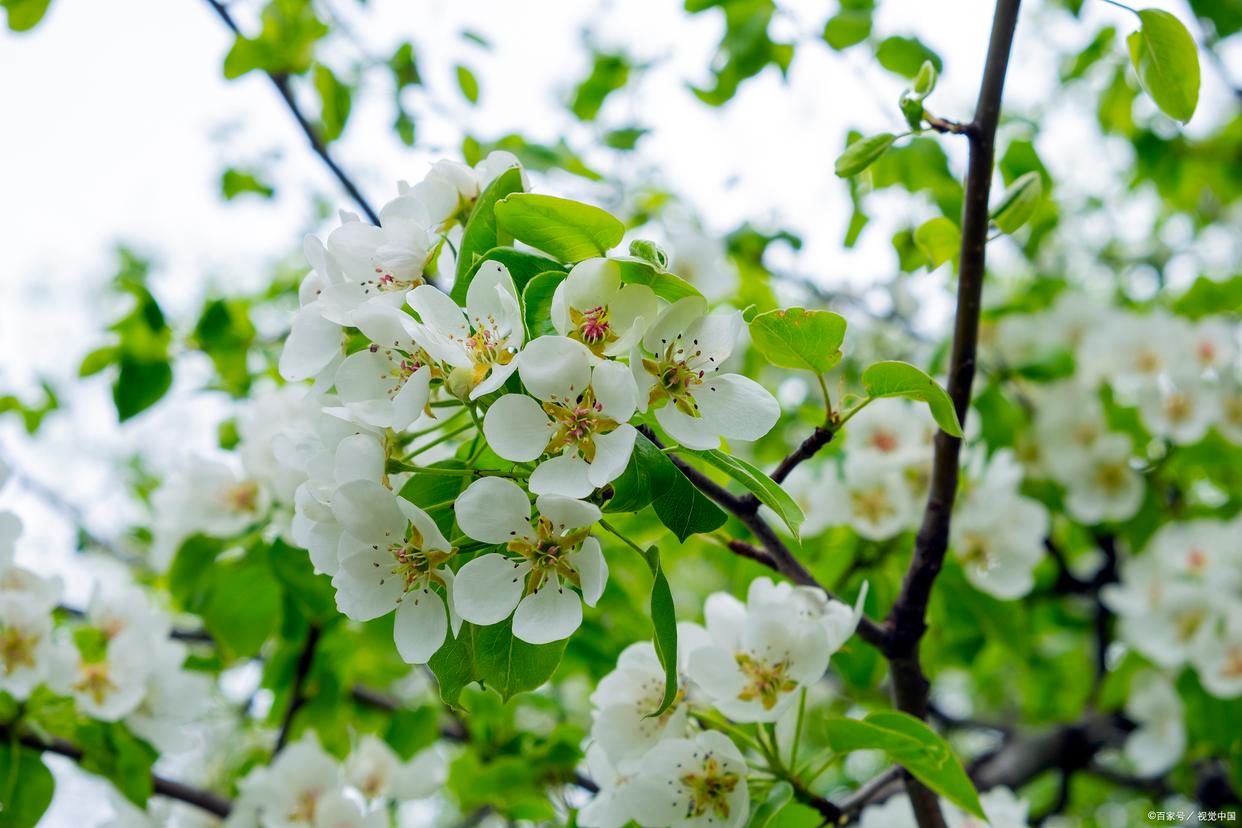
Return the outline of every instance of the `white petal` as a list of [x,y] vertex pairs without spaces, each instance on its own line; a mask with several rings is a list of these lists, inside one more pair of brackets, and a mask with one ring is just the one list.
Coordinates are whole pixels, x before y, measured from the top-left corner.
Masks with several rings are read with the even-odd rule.
[[368,480],[354,480],[344,484],[337,489],[332,500],[332,511],[337,520],[353,535],[366,543],[384,545],[404,542],[407,521],[397,504],[395,495],[379,483]]
[[618,340],[607,347],[605,353],[611,356],[623,355],[640,342],[648,327],[659,315],[659,302],[653,291],[647,285],[629,284],[623,286],[609,305],[609,313],[612,323],[618,334]]
[[407,378],[392,402],[392,413],[389,427],[398,430],[406,429],[421,416],[430,396],[431,367],[424,365]]
[[439,595],[429,589],[413,591],[404,595],[397,609],[394,627],[394,640],[402,659],[409,664],[424,664],[438,651],[445,639],[448,627],[448,622],[444,604]]
[[470,392],[469,399],[475,400],[500,388],[517,369],[517,363],[515,359],[506,365],[493,365],[488,376],[474,388]]
[[447,552],[451,546],[433,519],[427,513],[417,506],[404,498],[398,496],[396,503],[405,517],[414,525],[422,539],[421,549],[425,551],[433,550]]
[[733,351],[742,326],[742,317],[740,312],[735,311],[728,313],[717,313],[702,317],[687,332],[686,350],[695,355],[687,361],[691,367],[716,372]]
[[583,311],[590,310],[598,306],[608,306],[621,287],[620,268],[616,262],[606,258],[594,258],[581,261],[571,269],[564,283],[566,304],[570,307]]
[[398,348],[407,352],[413,351],[415,347],[413,332],[415,324],[411,317],[387,301],[377,301],[371,300],[355,310],[353,314],[353,322],[367,338],[385,348]]
[[458,570],[452,585],[454,606],[461,618],[471,623],[484,626],[497,623],[508,617],[518,605],[525,588],[525,576],[530,567],[527,563],[517,563],[498,553],[489,553],[469,561]]
[[583,600],[589,607],[594,607],[602,594],[607,583],[608,573],[607,563],[603,555],[599,541],[593,537],[588,537],[577,552],[570,555],[570,561],[579,573]]
[[406,297],[407,303],[418,315],[424,325],[437,333],[454,337],[460,340],[469,336],[469,329],[465,318],[460,308],[443,292],[429,285],[420,285],[409,292]]
[[638,390],[633,375],[627,366],[617,362],[607,361],[596,365],[591,375],[591,383],[596,399],[602,406],[602,414],[618,422],[627,422],[633,415],[635,410]]
[[534,539],[534,534],[530,525],[531,506],[527,496],[517,484],[510,480],[497,477],[484,477],[471,484],[458,498],[454,506],[459,526],[464,533],[473,539],[487,543],[500,544],[519,538]]
[[780,407],[774,397],[758,383],[746,377],[735,374],[708,375],[703,385],[696,388],[694,394],[701,415],[715,432],[727,438],[742,440],[757,440],[768,433],[780,417]]
[[530,393],[543,400],[576,400],[591,382],[591,355],[589,349],[577,341],[558,336],[542,336],[530,342],[518,357],[519,376]]
[[688,448],[703,450],[717,449],[720,445],[719,432],[702,417],[693,417],[669,404],[655,410],[655,416],[658,423],[677,443]]
[[488,444],[500,457],[517,462],[526,462],[536,459],[543,453],[554,430],[554,426],[537,401],[531,397],[520,394],[506,394],[494,402],[486,413],[483,428]]
[[384,450],[375,437],[368,434],[355,434],[341,440],[335,451],[333,471],[336,482],[341,483],[359,479],[377,481],[383,476],[385,461]]
[[601,518],[601,513],[598,507],[593,504],[572,498],[555,495],[540,495],[536,501],[536,507],[541,515],[547,518],[558,531],[567,531],[590,526]]
[[501,293],[508,294],[516,303],[517,297],[516,290],[508,270],[502,263],[492,260],[482,262],[467,290],[467,312],[471,323],[478,329],[505,326],[512,313],[510,305],[503,300]]
[[636,428],[625,423],[612,432],[594,437],[596,451],[594,460],[590,465],[590,483],[596,488],[603,486],[620,476],[628,464],[637,434]]
[[313,304],[303,309],[295,316],[279,362],[280,375],[290,382],[303,380],[313,377],[330,364],[341,351],[341,328],[321,316],[318,307]]
[[583,613],[581,599],[575,591],[559,584],[555,576],[548,577],[537,591],[521,600],[513,614],[513,633],[515,637],[528,643],[539,645],[568,638],[581,624]]
[[666,347],[687,331],[695,320],[702,316],[706,308],[706,301],[700,296],[688,296],[677,301],[663,310],[644,336],[643,345],[646,350],[652,353],[662,353]]
[[568,451],[542,462],[534,471],[528,481],[530,491],[538,495],[558,495],[570,498],[583,498],[588,496],[596,489],[590,479],[591,465],[575,453]]

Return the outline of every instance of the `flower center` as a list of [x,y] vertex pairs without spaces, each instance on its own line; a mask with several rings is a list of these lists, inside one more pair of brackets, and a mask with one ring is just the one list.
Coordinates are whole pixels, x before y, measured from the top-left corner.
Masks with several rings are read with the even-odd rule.
[[6,627],[0,633],[0,658],[3,662],[6,676],[11,674],[21,667],[31,668],[35,666],[34,652],[41,638],[36,634],[30,635],[15,627]]
[[81,665],[82,676],[74,685],[75,690],[89,694],[97,704],[102,704],[110,693],[118,689],[116,684],[111,680],[107,662],[96,662]]
[[554,454],[571,447],[577,450],[588,463],[594,462],[596,450],[594,437],[615,430],[619,424],[614,420],[602,414],[603,405],[596,401],[593,389],[587,388],[579,398],[573,402],[554,400],[543,403],[543,409],[555,423],[555,429],[547,447],[549,453]]
[[[388,574],[379,581],[382,586],[390,576],[400,577],[404,586],[403,595],[397,598],[399,603],[404,594],[416,589],[426,590],[433,582],[447,588],[446,581],[435,571],[454,556],[456,549],[444,550],[424,549],[424,539],[416,527],[411,525],[409,531],[409,538],[403,543],[391,544],[388,549],[393,558],[393,564]],[[377,569],[383,567],[380,562],[373,562]]]
[[226,494],[226,501],[233,510],[240,512],[253,512],[256,508],[259,489],[257,482],[251,481],[246,481],[230,488]]
[[891,432],[882,429],[878,429],[872,435],[870,441],[873,447],[882,452],[887,453],[891,452],[897,448],[899,442],[896,436]]
[[527,581],[526,590],[528,594],[538,589],[550,573],[558,576],[581,588],[581,579],[577,570],[567,558],[576,550],[590,534],[589,526],[566,533],[558,532],[549,519],[542,515],[535,522],[536,537],[533,541],[519,538],[508,543],[506,549],[519,555],[531,564],[531,568]]
[[1170,421],[1176,423],[1182,422],[1190,418],[1193,413],[1194,407],[1190,398],[1186,393],[1176,392],[1169,395],[1164,404],[1165,413]]
[[362,282],[364,293],[369,293],[374,290],[380,293],[385,293],[397,291],[408,291],[419,285],[423,284],[424,279],[416,277],[406,280],[400,279],[389,269],[378,265],[374,267],[375,277]]
[[479,325],[473,334],[465,340],[464,345],[474,364],[472,379],[476,385],[483,380],[494,365],[508,365],[517,353],[508,344],[509,337],[500,335],[496,330],[494,321],[489,317],[490,325]]
[[1221,675],[1226,678],[1233,679],[1242,678],[1242,647],[1235,647],[1231,649],[1226,657],[1225,663],[1221,671]]
[[1094,475],[1094,481],[1099,488],[1108,494],[1117,494],[1124,487],[1128,466],[1123,463],[1107,463],[1097,466]]
[[582,342],[598,355],[603,351],[604,347],[618,340],[611,324],[609,308],[603,304],[585,311],[569,308],[570,320],[573,327],[569,337]]
[[886,518],[896,514],[896,510],[890,500],[887,492],[884,487],[879,486],[868,490],[856,491],[850,494],[854,513],[861,518],[871,523],[877,523]]
[[738,695],[738,699],[744,701],[760,700],[765,710],[771,710],[783,694],[794,691],[798,686],[797,682],[787,677],[789,663],[787,658],[772,665],[759,660],[747,653],[737,653],[736,658],[739,669],[749,679],[749,683]]
[[974,532],[968,532],[963,535],[962,543],[961,558],[963,562],[986,570],[992,566],[992,558],[986,537]]
[[737,774],[725,772],[717,760],[709,754],[704,761],[700,772],[684,774],[680,780],[690,796],[690,800],[687,807],[687,818],[699,817],[711,811],[720,819],[727,819],[731,813],[727,797],[734,791],[740,779]]

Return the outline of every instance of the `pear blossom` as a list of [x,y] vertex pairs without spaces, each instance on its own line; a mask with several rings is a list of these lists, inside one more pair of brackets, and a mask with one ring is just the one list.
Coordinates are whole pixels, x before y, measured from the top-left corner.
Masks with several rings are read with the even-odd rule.
[[1224,438],[1237,445],[1242,445],[1242,385],[1235,381],[1231,381],[1220,391],[1217,422],[1215,424],[1216,428]]
[[450,389],[460,388],[472,400],[499,389],[517,368],[515,357],[523,345],[524,329],[516,289],[507,268],[498,262],[488,260],[481,264],[467,291],[467,306],[464,313],[446,294],[428,285],[418,286],[407,295],[407,302],[418,316],[421,324],[415,329],[415,338],[432,358],[444,364],[451,372],[447,381]]
[[370,800],[406,800],[426,797],[434,793],[447,779],[448,765],[435,747],[427,748],[417,753],[409,761],[403,761],[387,743],[372,734],[367,734],[361,738],[344,763],[345,780]]
[[764,575],[753,580],[747,589],[747,608],[755,608],[765,606],[785,606],[794,609],[802,621],[816,623],[822,627],[826,637],[826,648],[830,654],[838,651],[854,633],[862,617],[864,606],[870,585],[864,581],[853,607],[830,597],[819,587],[796,585],[785,582],[776,583]]
[[1208,624],[1205,634],[1196,641],[1192,651],[1193,662],[1204,688],[1211,694],[1220,698],[1235,698],[1242,695],[1242,611],[1236,601],[1224,610],[1223,616]]
[[[452,594],[453,572],[446,564],[456,553],[431,517],[421,509],[371,480],[353,480],[341,486],[333,496],[332,511],[343,530],[339,554],[340,566],[333,578],[338,608],[350,618],[366,621],[396,610],[394,637],[401,656],[409,663],[424,663],[441,647],[451,623],[455,635],[461,623],[453,610]],[[449,602],[442,598],[435,588],[442,589]]]
[[918,516],[919,505],[910,486],[901,469],[869,462],[866,458],[850,455],[842,462],[840,476],[832,470],[827,471],[823,492],[824,508],[832,525],[848,525],[861,536],[870,540],[883,540],[894,536],[912,527]]
[[[313,732],[308,731],[306,735],[286,746],[271,764],[242,787],[242,798],[256,816],[255,822],[263,828],[320,828],[325,824],[321,819],[338,817],[341,806],[338,801],[342,785],[342,772],[335,760],[323,750]],[[239,820],[238,828],[247,823]]]
[[876,464],[899,468],[930,462],[932,454],[932,441],[936,428],[925,407],[915,406],[901,398],[880,398],[870,404],[865,416],[853,418],[846,428],[844,436],[846,451],[849,456],[860,456],[859,463]]
[[706,303],[701,297],[693,296],[681,299],[664,309],[644,335],[641,352],[636,347],[629,359],[638,387],[638,410],[654,410],[657,422],[676,441],[691,449],[716,449],[722,438],[754,441],[765,435],[777,422],[781,409],[773,396],[755,381],[738,374],[719,372],[724,362],[733,351],[742,326],[741,312],[706,315]]
[[1196,376],[1183,375],[1163,376],[1155,382],[1139,390],[1137,394],[1139,414],[1145,427],[1155,436],[1162,437],[1177,445],[1193,444],[1203,439],[1209,428],[1218,418],[1219,401],[1214,388]]
[[506,393],[490,406],[484,420],[484,433],[490,447],[501,457],[518,462],[533,461],[545,454],[551,456],[536,467],[528,483],[531,492],[581,498],[618,477],[627,465],[638,431],[626,422],[635,414],[636,390],[631,372],[621,363],[606,361],[593,365],[591,351],[575,340],[557,336],[543,336],[529,343],[518,358],[518,372],[524,386],[533,396]]
[[659,312],[659,302],[649,286],[637,284],[622,284],[620,265],[617,261],[604,258],[593,258],[578,263],[555,289],[551,305],[551,321],[559,334],[582,343],[597,357],[613,357],[625,355],[640,342],[648,325],[654,322]]
[[133,733],[149,742],[162,752],[183,751],[193,747],[196,742],[186,728],[206,711],[206,701],[211,684],[210,678],[202,673],[181,669],[187,652],[185,646],[177,641],[165,639],[156,641],[148,641],[147,657],[149,666],[145,691],[139,705],[125,717],[125,724]]
[[623,828],[635,818],[630,783],[637,771],[621,772],[610,760],[605,749],[599,743],[593,743],[586,748],[586,762],[591,779],[596,782],[599,788],[590,801],[579,810],[577,823],[585,828]]
[[[652,642],[637,642],[626,647],[619,656],[616,668],[601,679],[590,699],[593,709],[592,740],[607,757],[610,767],[624,768],[633,763],[664,738],[686,736],[688,720],[688,706],[685,702],[684,680],[673,703],[658,717],[652,716],[664,699],[666,676]],[[679,628],[679,640],[688,641],[682,635],[691,625],[681,624]],[[682,646],[679,650],[679,661],[686,662],[684,654],[689,648]]]
[[1126,715],[1138,726],[1125,741],[1124,752],[1140,776],[1149,777],[1164,773],[1178,762],[1185,750],[1187,738],[1184,720],[1184,707],[1174,687],[1167,677],[1153,671],[1145,671],[1133,676],[1130,693],[1125,704]]
[[166,563],[182,540],[196,532],[222,538],[237,535],[260,519],[268,507],[269,497],[256,480],[250,478],[232,464],[216,459],[197,457],[169,475],[151,495],[151,505],[154,516],[158,564]]
[[18,595],[49,611],[59,602],[63,586],[59,576],[42,576],[15,563],[17,541],[24,529],[19,517],[11,512],[0,511],[0,596],[8,594]]
[[736,828],[744,823],[749,814],[748,767],[738,748],[724,734],[709,729],[691,738],[663,740],[647,754],[638,773],[629,783],[628,798],[637,822],[649,828],[657,826],[673,828]]
[[1067,483],[1065,507],[1076,520],[1088,524],[1126,520],[1134,515],[1141,505],[1145,489],[1143,478],[1130,464],[1131,440],[1123,434],[1109,433],[1098,440],[1089,453],[1081,459],[1080,472]]
[[102,653],[92,654],[89,658],[79,655],[76,649],[71,652],[73,665],[70,690],[80,710],[88,716],[104,721],[118,721],[137,709],[147,692],[147,683],[152,665],[149,657],[147,640],[139,634],[127,633],[108,641]]
[[340,413],[344,418],[378,428],[405,429],[421,415],[429,400],[433,371],[430,357],[413,339],[414,321],[408,315],[388,305],[367,303],[354,313],[355,325],[373,342],[370,346],[347,356],[337,368],[334,382],[342,407],[325,409],[330,413]]
[[34,597],[18,593],[0,593],[0,689],[20,701],[25,700],[36,687],[51,680],[55,682],[60,665],[57,648],[53,641],[52,620],[49,607],[45,607]]
[[1039,471],[1066,485],[1080,476],[1083,461],[1109,433],[1102,404],[1096,391],[1070,380],[1042,387],[1036,397],[1033,443],[1038,447]]
[[[471,484],[458,498],[454,506],[459,527],[469,537],[488,544],[505,544],[505,552],[489,552],[473,559],[459,569],[452,590],[456,609],[463,619],[479,625],[496,624],[513,614],[513,635],[527,643],[542,644],[566,638],[578,628],[582,619],[582,602],[593,607],[602,594],[609,572],[598,540],[590,535],[590,528],[602,515],[594,504],[555,495],[539,495],[535,504],[539,514],[532,524],[531,505],[525,492],[515,483],[504,478],[484,477]],[[572,586],[581,591],[580,596],[566,586]]]
[[347,433],[343,421],[325,415],[323,443],[306,461],[308,479],[295,491],[295,512],[291,529],[295,541],[309,552],[315,572],[333,575],[339,570],[342,527],[332,508],[332,501],[338,488],[354,480],[365,480],[378,483],[383,478],[386,457],[385,449],[374,435],[367,433]]

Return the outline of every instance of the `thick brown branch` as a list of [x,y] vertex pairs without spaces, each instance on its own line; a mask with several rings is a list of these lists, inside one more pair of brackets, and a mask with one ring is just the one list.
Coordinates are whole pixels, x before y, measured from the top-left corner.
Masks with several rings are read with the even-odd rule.
[[[222,818],[229,815],[232,805],[230,800],[213,792],[191,786],[153,774],[152,781],[155,794],[174,799],[193,805],[209,813]],[[80,748],[65,740],[56,738],[44,740],[32,734],[22,734],[18,737],[21,744],[34,750],[57,754],[80,763],[85,755]],[[0,734],[6,740],[9,735],[7,729],[0,729]]]
[[[378,214],[372,207],[358,187],[336,162],[315,127],[304,114],[297,103],[292,91],[288,76],[282,73],[266,72],[268,77],[274,86],[315,152],[370,221],[376,225],[381,224]],[[241,36],[242,32],[226,7],[217,0],[207,0],[215,12],[230,30],[236,35]]]
[[[975,369],[989,219],[989,200],[1002,95],[1021,0],[997,0],[988,50],[974,119],[968,132],[970,148],[965,191],[957,303],[947,387],[960,421],[966,421]],[[957,489],[961,440],[939,431],[935,441],[935,452],[928,500],[909,569],[890,615],[889,659],[893,697],[899,709],[924,718],[927,714],[928,683],[920,664],[919,643],[924,633],[927,606],[934,583],[942,566],[948,543],[950,516]],[[906,785],[920,828],[944,828],[944,821],[936,795],[910,777]]]

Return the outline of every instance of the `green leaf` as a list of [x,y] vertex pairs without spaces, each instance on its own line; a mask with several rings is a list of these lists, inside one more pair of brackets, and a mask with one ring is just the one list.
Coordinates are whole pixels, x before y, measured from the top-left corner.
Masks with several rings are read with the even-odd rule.
[[610,130],[602,136],[603,143],[610,148],[622,151],[628,151],[633,150],[640,139],[651,131],[647,128],[634,126]]
[[262,198],[269,199],[274,195],[275,191],[272,186],[262,181],[255,172],[241,170],[230,167],[224,171],[221,177],[221,194],[227,200],[232,200],[242,194],[249,193],[258,195]]
[[834,171],[837,176],[842,178],[851,177],[863,171],[882,156],[892,145],[896,139],[895,135],[888,133],[881,133],[859,139],[849,144],[846,149],[836,160],[834,166]]
[[472,71],[463,65],[458,64],[455,68],[455,73],[459,88],[465,98],[472,104],[477,103],[479,98],[479,86],[476,78]]
[[862,373],[862,381],[869,397],[873,398],[898,396],[910,398],[927,403],[935,420],[941,429],[952,436],[961,437],[962,433],[952,400],[940,385],[920,369],[907,363],[895,361],[885,361],[871,365]]
[[313,83],[321,102],[319,134],[324,143],[331,143],[340,137],[348,120],[351,108],[351,88],[342,83],[328,67],[322,64],[316,64],[314,68]]
[[606,512],[633,512],[652,504],[661,523],[683,541],[692,534],[712,532],[727,521],[727,515],[691,483],[679,469],[643,434],[636,439],[629,463],[620,477],[613,482],[614,496],[605,507]]
[[147,362],[127,356],[122,356],[120,360],[120,370],[113,386],[113,400],[120,421],[124,422],[158,402],[171,387],[173,376],[171,365],[167,361]]
[[223,550],[224,545],[220,540],[196,533],[183,541],[174,556],[168,572],[168,591],[182,609],[194,613],[201,613],[211,584],[209,573],[216,559]]
[[74,740],[84,753],[79,765],[86,770],[106,778],[133,804],[144,809],[153,793],[152,767],[158,755],[150,745],[133,735],[120,722],[110,723],[86,720],[77,727]]
[[455,281],[450,295],[460,305],[464,306],[469,285],[484,261],[496,261],[504,265],[509,272],[519,296],[527,283],[535,276],[551,270],[564,270],[563,266],[554,259],[541,254],[518,250],[510,246],[501,246],[490,249],[479,258],[463,279]]
[[54,778],[37,751],[23,747],[16,749],[6,744],[0,746],[0,828],[36,828],[51,802],[55,785]]
[[974,785],[947,743],[919,719],[897,711],[878,711],[870,714],[863,720],[844,718],[829,718],[826,724],[827,740],[833,751],[844,753],[859,750],[881,750],[934,791],[970,813],[985,819]]
[[1174,301],[1173,308],[1178,314],[1195,319],[1216,314],[1233,314],[1242,313],[1242,274],[1221,280],[1216,280],[1209,276],[1199,276],[1184,293]]
[[878,62],[889,71],[907,78],[915,79],[924,62],[930,62],[938,72],[943,71],[943,62],[937,54],[917,38],[909,37],[892,36],[883,40],[876,48],[876,57]]
[[322,626],[337,615],[335,595],[330,576],[315,573],[305,550],[290,546],[277,539],[269,547],[267,556],[274,576],[284,589],[286,597],[307,621]]
[[701,296],[700,292],[689,282],[678,276],[660,268],[651,262],[635,257],[619,257],[612,260],[619,268],[621,281],[626,284],[641,284],[649,286],[657,296],[671,303],[687,296]]
[[540,336],[558,334],[551,320],[551,309],[553,296],[558,285],[565,280],[567,275],[561,271],[547,271],[536,276],[528,282],[522,294],[523,317],[527,330],[528,338],[532,340]]
[[630,66],[626,57],[621,54],[595,53],[591,72],[575,89],[569,108],[580,121],[591,121],[595,119],[608,96],[613,92],[623,88],[628,81]]
[[840,51],[862,42],[870,36],[872,28],[872,14],[868,11],[854,11],[842,10],[827,21],[823,33],[823,38],[832,49]]
[[948,261],[955,259],[960,250],[960,230],[954,222],[944,217],[936,217],[922,224],[914,232],[914,243],[929,261],[929,268],[933,270]]
[[499,246],[510,245],[513,237],[498,226],[495,211],[496,205],[500,200],[513,193],[521,192],[523,188],[520,168],[515,166],[495,178],[479,196],[466,223],[458,251],[454,287],[451,295],[460,304],[464,304],[468,283],[467,274],[477,270],[477,262],[489,251]]
[[823,374],[836,366],[842,358],[841,348],[847,325],[845,318],[830,311],[790,308],[768,311],[755,316],[748,325],[753,346],[771,363],[781,367]]
[[394,81],[399,91],[409,86],[421,84],[422,80],[417,64],[412,42],[404,41],[394,52],[388,60],[388,65],[393,74]]
[[10,30],[16,32],[22,32],[29,31],[37,25],[45,15],[50,5],[51,0],[1,0],[0,5],[7,10],[7,24]]
[[1032,171],[1019,176],[1008,188],[991,214],[991,219],[1002,232],[1011,234],[1027,223],[1034,214],[1042,197],[1043,190],[1042,175],[1037,171]]
[[506,197],[496,205],[496,218],[500,226],[515,238],[543,251],[564,262],[575,262],[605,254],[621,242],[625,228],[619,220],[600,208],[574,201],[546,195],[518,193]]
[[483,627],[464,622],[458,635],[445,644],[427,664],[438,679],[442,701],[458,707],[462,690],[469,684],[476,681],[498,692],[506,702],[516,694],[537,689],[552,676],[560,662],[567,640],[541,645],[532,645],[517,639],[512,633],[512,624],[510,619],[497,624]]
[[788,782],[780,781],[772,786],[763,802],[752,810],[746,824],[746,828],[766,828],[793,799],[794,790]]
[[661,702],[657,710],[647,714],[647,718],[657,717],[666,712],[676,699],[678,691],[678,638],[676,613],[670,586],[662,568],[658,546],[652,546],[645,552],[645,558],[654,578],[651,596],[650,607],[654,631],[653,644],[661,665],[665,672],[665,687]]
[[1200,71],[1197,48],[1194,39],[1186,28],[1174,15],[1160,9],[1145,9],[1138,12],[1142,27],[1127,38],[1130,55],[1142,87],[1165,114],[1184,123],[1189,121],[1196,110],[1200,83]]
[[245,657],[256,654],[267,639],[275,631],[281,612],[281,589],[261,555],[253,552],[243,560],[217,565],[212,572],[213,581],[203,611],[203,619],[207,628],[230,657]]
[[119,354],[119,349],[115,346],[104,346],[87,354],[80,365],[78,374],[80,378],[92,376],[104,370],[111,365],[115,363]]
[[805,517],[800,507],[784,489],[759,468],[742,459],[717,450],[697,451],[682,448],[681,452],[703,459],[724,472],[745,487],[781,519],[795,539],[799,539],[799,529]]

